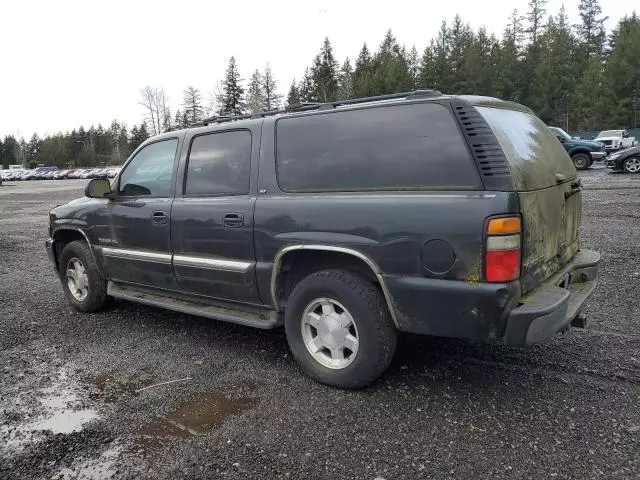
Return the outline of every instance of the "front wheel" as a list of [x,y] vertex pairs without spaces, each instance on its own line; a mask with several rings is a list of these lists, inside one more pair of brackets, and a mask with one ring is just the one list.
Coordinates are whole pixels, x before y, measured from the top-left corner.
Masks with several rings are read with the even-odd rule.
[[640,173],[640,158],[636,157],[630,157],[624,161],[623,166],[624,171],[628,173]]
[[322,383],[346,389],[362,388],[375,380],[384,372],[392,360],[396,348],[397,335],[384,297],[375,285],[352,273],[341,270],[325,270],[310,275],[297,284],[290,296],[285,313],[285,328],[288,342],[293,355],[305,373]]
[[578,153],[574,155],[573,154],[572,158],[574,165],[577,170],[584,170],[588,169],[591,165],[591,160],[590,156],[584,153]]
[[107,303],[106,282],[98,270],[88,245],[82,241],[73,241],[66,245],[61,252],[59,262],[59,273],[66,298],[75,309],[84,312],[94,312],[104,307]]

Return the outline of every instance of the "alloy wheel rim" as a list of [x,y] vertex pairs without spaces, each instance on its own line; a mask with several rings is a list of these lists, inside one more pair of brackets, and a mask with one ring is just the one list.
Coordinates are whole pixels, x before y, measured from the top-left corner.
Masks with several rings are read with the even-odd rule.
[[322,365],[331,369],[344,369],[355,360],[359,346],[359,337],[357,328],[352,316],[346,308],[334,299],[326,298],[319,298],[310,302],[304,310],[301,321],[302,335],[304,343],[311,356]]
[[66,271],[67,285],[72,296],[78,301],[83,301],[87,298],[89,291],[88,275],[84,266],[80,260],[76,258],[71,258],[68,263]]
[[626,161],[626,166],[628,171],[632,173],[638,173],[640,170],[640,159],[636,158],[637,157],[632,157]]

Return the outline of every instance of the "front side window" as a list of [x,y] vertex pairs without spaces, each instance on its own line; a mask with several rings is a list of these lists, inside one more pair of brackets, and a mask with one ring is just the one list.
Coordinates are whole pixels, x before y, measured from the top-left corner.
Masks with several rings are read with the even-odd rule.
[[177,139],[170,139],[151,144],[140,150],[120,175],[119,196],[141,196],[168,197],[170,193],[173,168],[178,141]]
[[249,193],[251,150],[251,133],[246,130],[238,130],[208,134],[195,137],[192,142],[188,161],[185,190],[185,195],[240,195]]

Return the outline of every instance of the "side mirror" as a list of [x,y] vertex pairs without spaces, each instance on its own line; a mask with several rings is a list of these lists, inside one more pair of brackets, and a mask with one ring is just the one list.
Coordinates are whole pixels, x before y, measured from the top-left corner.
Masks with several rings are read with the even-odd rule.
[[561,143],[565,143],[566,141],[565,137],[559,137],[561,136],[557,137],[556,137],[560,142]]
[[106,179],[100,178],[95,178],[90,180],[85,189],[85,196],[92,198],[104,198],[112,193],[110,182]]

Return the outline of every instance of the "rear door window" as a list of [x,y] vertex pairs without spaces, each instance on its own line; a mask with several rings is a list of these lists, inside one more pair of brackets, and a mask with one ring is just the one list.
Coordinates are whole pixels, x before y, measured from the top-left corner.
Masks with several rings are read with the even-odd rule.
[[576,177],[576,172],[573,163],[563,147],[556,139],[550,129],[542,121],[532,114],[515,110],[478,106],[477,110],[485,118],[498,140],[508,160],[517,190],[522,191],[536,190],[553,186],[557,184],[559,179],[564,177],[567,181]]
[[276,156],[278,183],[284,191],[343,191],[440,189],[461,190],[483,189],[480,178],[456,123],[450,112],[443,106],[432,102],[338,111],[277,120],[276,135]]
[[188,160],[185,191],[185,195],[240,195],[249,193],[251,153],[252,142],[251,133],[247,130],[218,132],[195,137],[192,142]]

